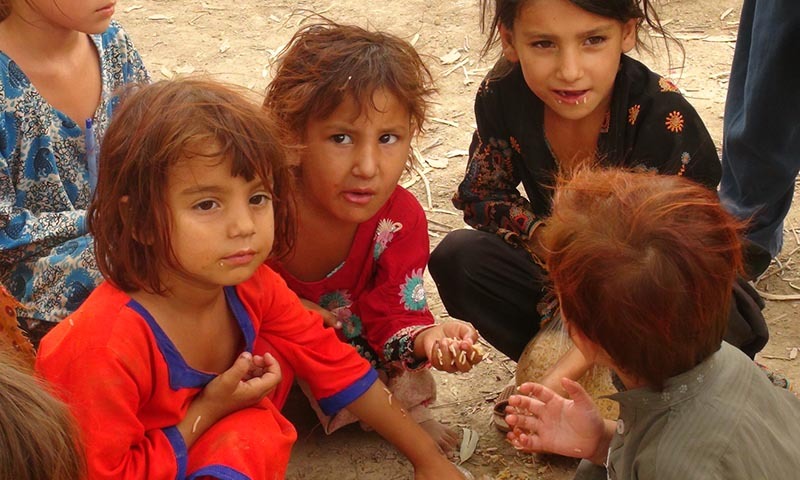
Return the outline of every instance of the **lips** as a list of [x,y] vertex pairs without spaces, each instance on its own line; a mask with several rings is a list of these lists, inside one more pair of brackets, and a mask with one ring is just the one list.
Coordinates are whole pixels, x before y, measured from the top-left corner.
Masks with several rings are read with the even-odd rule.
[[105,16],[112,16],[115,10],[115,3],[110,3],[96,10],[96,12],[101,14]]
[[252,250],[242,250],[231,255],[227,256],[222,259],[224,263],[235,266],[240,265],[245,265],[249,263],[254,259],[256,252]]
[[565,104],[576,105],[583,104],[587,103],[588,99],[588,94],[589,90],[553,90],[556,97],[557,102],[560,104]]
[[369,203],[375,196],[375,192],[371,190],[365,189],[357,189],[353,190],[348,190],[343,192],[342,195],[346,201],[359,205],[364,205]]

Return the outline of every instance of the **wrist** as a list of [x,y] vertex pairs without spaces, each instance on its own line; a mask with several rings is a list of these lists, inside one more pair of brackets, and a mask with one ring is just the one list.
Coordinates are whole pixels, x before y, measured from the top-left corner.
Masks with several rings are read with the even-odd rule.
[[603,427],[597,441],[593,454],[587,457],[588,460],[597,465],[607,466],[607,462],[611,440],[616,429],[616,422],[610,420],[604,419]]

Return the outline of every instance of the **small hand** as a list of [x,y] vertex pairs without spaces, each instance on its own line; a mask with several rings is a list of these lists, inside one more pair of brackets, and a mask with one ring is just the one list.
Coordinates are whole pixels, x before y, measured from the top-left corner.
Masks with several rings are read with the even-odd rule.
[[417,337],[417,341],[422,343],[422,348],[431,364],[436,369],[448,372],[466,372],[482,360],[484,353],[477,344],[478,334],[472,325],[466,322],[453,320],[433,327],[423,332]]
[[520,395],[511,395],[507,409],[506,421],[512,429],[506,437],[515,448],[530,452],[546,452],[578,458],[590,458],[595,454],[605,431],[605,424],[591,398],[577,382],[564,378],[561,383],[571,398],[567,399],[540,384],[526,383],[519,387]]
[[332,327],[336,329],[341,329],[342,325],[337,316],[334,312],[332,312],[309,300],[301,298],[301,302],[306,309],[313,311],[320,314],[323,319],[323,325],[326,327]]
[[228,414],[253,405],[260,401],[280,382],[281,376],[279,364],[271,354],[267,353],[262,356],[253,357],[249,352],[244,352],[239,356],[231,367],[208,383],[197,400],[203,401],[209,409],[216,413],[218,419]]

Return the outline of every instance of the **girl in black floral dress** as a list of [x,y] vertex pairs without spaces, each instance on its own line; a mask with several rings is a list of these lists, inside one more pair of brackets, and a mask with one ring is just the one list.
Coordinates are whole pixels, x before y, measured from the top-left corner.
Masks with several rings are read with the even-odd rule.
[[[429,266],[449,315],[472,322],[492,345],[516,361],[540,326],[537,308],[545,295],[546,272],[540,267],[543,253],[537,239],[547,226],[540,220],[550,212],[552,178],[560,171],[567,171],[586,163],[598,163],[688,177],[715,190],[722,172],[716,148],[701,118],[673,83],[625,54],[640,45],[639,34],[644,22],[667,38],[649,0],[482,0],[483,21],[492,29],[483,52],[500,40],[503,56],[481,84],[475,100],[476,126],[465,176],[452,201],[464,214],[465,221],[475,229],[459,230],[448,234],[432,253]],[[751,316],[760,318],[763,330],[756,333],[745,323],[740,337],[727,340],[755,354],[766,341],[766,328],[755,300],[745,294]],[[556,370],[539,381],[560,392],[560,376],[578,378],[588,365],[574,348]],[[522,183],[524,195],[517,189]]]

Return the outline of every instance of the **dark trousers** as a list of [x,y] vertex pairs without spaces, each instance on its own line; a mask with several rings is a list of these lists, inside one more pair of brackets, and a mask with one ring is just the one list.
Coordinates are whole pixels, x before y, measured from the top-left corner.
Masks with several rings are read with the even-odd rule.
[[796,177],[800,168],[800,33],[800,3],[796,0],[744,0],[725,107],[720,198],[727,209],[739,218],[751,221],[748,233],[748,271],[753,277],[764,271],[770,260],[781,251],[783,235],[783,221],[791,205]]
[[539,330],[539,316],[537,306],[544,294],[544,271],[531,260],[525,249],[512,247],[496,234],[473,230],[457,230],[448,234],[430,254],[429,271],[436,284],[443,304],[452,317],[471,322],[492,346],[514,360],[518,360],[528,342]]
[[[473,230],[457,230],[448,234],[430,254],[429,270],[436,284],[443,303],[449,314],[456,318],[471,322],[492,346],[514,360],[518,360],[527,344],[539,330],[540,315],[536,308],[546,292],[546,275],[525,250],[511,246],[496,234]],[[740,278],[734,285],[725,340],[743,351],[752,358],[768,341],[767,325],[762,313],[763,301],[749,284]]]

